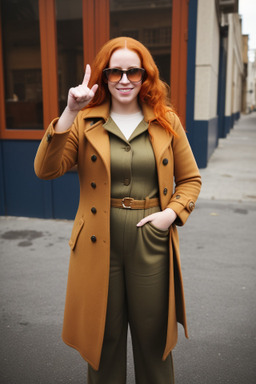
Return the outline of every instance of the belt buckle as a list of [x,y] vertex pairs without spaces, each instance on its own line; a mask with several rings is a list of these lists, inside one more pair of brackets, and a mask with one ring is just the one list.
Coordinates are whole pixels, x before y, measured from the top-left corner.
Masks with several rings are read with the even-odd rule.
[[[124,197],[122,200],[122,207],[126,209],[132,209],[131,204],[133,203],[131,202],[135,200],[134,199],[130,197]],[[126,205],[126,203],[127,200],[128,203],[127,204],[129,204],[130,205]]]

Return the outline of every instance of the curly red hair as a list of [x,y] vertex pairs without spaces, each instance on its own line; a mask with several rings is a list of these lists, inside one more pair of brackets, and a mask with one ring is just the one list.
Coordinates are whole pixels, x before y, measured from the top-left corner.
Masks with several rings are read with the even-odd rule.
[[167,84],[160,80],[159,75],[159,71],[150,53],[146,47],[138,41],[129,37],[118,37],[107,42],[100,50],[96,56],[92,65],[92,72],[89,84],[89,88],[94,84],[100,85],[92,101],[87,107],[91,107],[102,104],[106,99],[110,99],[110,95],[107,84],[104,80],[103,69],[108,68],[110,59],[114,51],[125,48],[136,52],[140,58],[142,68],[144,68],[146,72],[145,80],[143,81],[139,95],[140,102],[145,103],[152,107],[154,111],[157,120],[163,128],[175,135],[168,118],[168,112],[173,112],[169,99],[169,88]]

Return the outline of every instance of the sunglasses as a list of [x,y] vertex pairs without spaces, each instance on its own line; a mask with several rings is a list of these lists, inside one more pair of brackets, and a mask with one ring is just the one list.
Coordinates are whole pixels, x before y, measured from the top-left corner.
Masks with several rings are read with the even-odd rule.
[[124,73],[125,73],[129,81],[133,83],[138,83],[143,80],[144,75],[146,71],[142,68],[138,68],[134,67],[127,70],[123,70],[118,68],[108,68],[103,70],[103,72],[109,82],[116,83],[118,83],[122,78]]

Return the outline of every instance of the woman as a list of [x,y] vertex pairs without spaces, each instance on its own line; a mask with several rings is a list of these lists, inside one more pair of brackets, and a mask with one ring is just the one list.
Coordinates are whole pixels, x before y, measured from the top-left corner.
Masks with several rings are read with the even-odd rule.
[[177,116],[168,105],[167,88],[160,80],[158,70],[149,52],[142,44],[131,38],[122,37],[111,40],[105,44],[96,57],[91,69],[87,64],[83,84],[69,90],[67,106],[60,118],[51,123],[40,145],[35,161],[35,172],[40,178],[47,179],[60,177],[77,163],[80,183],[80,201],[70,240],[71,253],[62,339],[69,345],[77,349],[88,364],[88,383],[120,384],[126,382],[126,347],[128,322],[131,330],[134,358],[136,382],[140,384],[174,383],[171,351],[177,342],[177,322],[182,323],[187,334],[184,300],[176,225],[183,225],[194,208],[201,184],[199,172],[184,131]]

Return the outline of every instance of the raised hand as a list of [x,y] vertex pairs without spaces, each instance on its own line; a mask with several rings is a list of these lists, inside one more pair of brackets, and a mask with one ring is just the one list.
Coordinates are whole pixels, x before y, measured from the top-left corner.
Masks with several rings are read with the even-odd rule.
[[66,107],[55,126],[55,132],[63,132],[69,129],[71,126],[79,111],[87,105],[93,98],[98,88],[97,84],[93,85],[91,89],[88,86],[91,74],[91,68],[87,64],[84,77],[82,84],[69,90],[67,106]]
[[71,112],[77,112],[79,111],[87,105],[88,105],[93,98],[98,88],[98,84],[94,84],[91,89],[87,87],[91,76],[91,69],[89,64],[86,65],[86,66],[84,78],[82,84],[81,84],[76,87],[74,87],[69,90],[67,106]]

